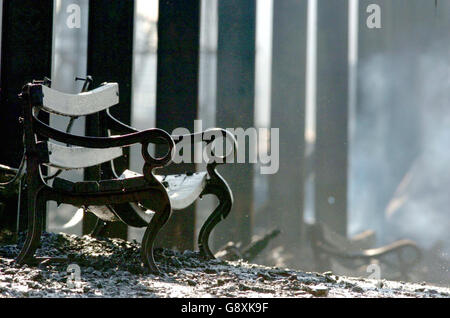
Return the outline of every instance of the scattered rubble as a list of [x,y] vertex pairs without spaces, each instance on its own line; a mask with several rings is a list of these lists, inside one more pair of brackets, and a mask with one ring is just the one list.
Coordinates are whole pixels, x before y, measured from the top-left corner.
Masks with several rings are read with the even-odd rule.
[[[368,279],[339,276],[329,272],[323,274],[250,264],[243,261],[203,260],[198,252],[186,251],[182,253],[166,249],[156,249],[155,254],[156,262],[164,273],[160,276],[147,273],[140,263],[139,244],[118,239],[95,239],[88,236],[79,237],[72,235],[44,233],[38,256],[68,256],[71,262],[64,264],[55,264],[38,267],[15,266],[13,260],[23,242],[23,238],[19,239],[19,248],[15,245],[0,246],[0,297],[202,297],[393,297],[450,297],[450,288],[438,287],[428,285],[389,281],[379,281]],[[69,263],[78,265],[80,270],[79,279],[76,272],[67,271]]]

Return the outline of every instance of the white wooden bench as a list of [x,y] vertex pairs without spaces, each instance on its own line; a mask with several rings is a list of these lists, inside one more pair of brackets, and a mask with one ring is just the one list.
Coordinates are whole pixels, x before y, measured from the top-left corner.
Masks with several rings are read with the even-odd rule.
[[[214,257],[208,245],[209,236],[212,230],[230,211],[233,201],[232,193],[227,184],[216,170],[217,165],[236,155],[236,141],[233,135],[222,129],[211,129],[201,133],[179,136],[171,136],[161,129],[153,128],[141,131],[124,124],[109,114],[109,108],[119,103],[119,89],[117,83],[106,83],[95,89],[77,94],[67,94],[54,90],[43,82],[33,82],[24,86],[21,96],[23,102],[26,168],[27,201],[31,203],[28,207],[28,231],[26,241],[17,259],[18,263],[31,263],[42,260],[33,257],[38,246],[42,230],[45,205],[49,200],[81,207],[95,214],[100,219],[93,234],[100,234],[103,222],[121,221],[131,226],[147,227],[142,242],[142,261],[152,272],[159,272],[153,258],[153,243],[158,232],[168,220],[173,209],[182,209],[192,204],[197,198],[207,194],[212,194],[218,197],[219,203],[202,227],[198,239],[199,248],[205,257]],[[216,156],[213,151],[207,166],[207,171],[180,175],[156,175],[155,170],[171,163],[176,145],[182,141],[203,142],[210,146],[214,140],[211,136],[220,136],[230,141],[234,148],[224,156]],[[73,118],[99,113],[99,126],[100,136],[79,136],[55,129],[38,119],[40,110]],[[57,176],[47,177],[42,174],[41,166],[47,166],[64,170],[100,166],[102,179],[89,181],[73,182]],[[126,170],[120,175],[116,175],[112,161],[124,155],[123,148],[133,144],[141,144],[142,155],[145,162],[141,173]],[[166,155],[160,158],[154,158],[148,151],[149,143],[166,145],[168,150]],[[122,134],[117,136],[109,136],[109,129]]]

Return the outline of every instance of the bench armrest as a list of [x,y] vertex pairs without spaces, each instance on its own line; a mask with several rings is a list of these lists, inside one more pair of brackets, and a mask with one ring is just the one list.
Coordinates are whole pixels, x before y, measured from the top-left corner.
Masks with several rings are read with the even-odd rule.
[[[124,147],[139,143],[142,143],[142,154],[146,162],[154,166],[164,166],[171,162],[175,145],[174,141],[168,133],[161,129],[154,128],[119,136],[105,137],[99,137],[79,136],[63,132],[53,128],[40,121],[37,117],[33,116],[33,123],[35,126],[36,132],[43,136],[57,141],[76,146],[91,148],[101,148]],[[168,148],[169,148],[167,153],[164,157],[154,158],[148,153],[148,146],[150,143],[157,144],[167,144]]]
[[[205,142],[210,148],[214,140],[219,137],[223,137],[227,140],[232,144],[232,148],[230,152],[223,156],[219,156],[213,153],[213,158],[209,163],[215,162],[217,164],[222,164],[228,162],[235,162],[231,159],[236,159],[238,146],[237,141],[234,135],[228,131],[224,129],[218,128],[213,128],[200,132],[191,134],[181,135],[171,135],[176,145],[181,142],[187,140],[192,144],[201,142]],[[121,133],[135,133],[140,131],[140,130],[125,124],[113,117],[108,110],[106,110],[108,126],[113,129]]]

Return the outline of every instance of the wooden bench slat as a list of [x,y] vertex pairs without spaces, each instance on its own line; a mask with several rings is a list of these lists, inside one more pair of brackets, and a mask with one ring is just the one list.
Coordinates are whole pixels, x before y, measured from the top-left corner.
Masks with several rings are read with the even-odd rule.
[[49,153],[49,163],[45,165],[57,168],[64,169],[75,169],[89,167],[113,160],[123,155],[123,149],[120,147],[101,149],[97,148],[71,147],[56,144],[51,142],[47,142],[47,145]]
[[82,116],[92,114],[106,109],[119,103],[119,88],[117,83],[108,83],[93,90],[77,94],[66,94],[50,88],[44,85],[41,86],[42,96],[41,106],[45,110],[52,113],[69,116]]
[[[207,172],[199,172],[188,175],[188,174],[169,175],[165,176],[158,175],[154,176],[161,182],[162,182],[167,189],[172,209],[177,210],[183,209],[191,205],[199,196],[205,187],[206,184]],[[125,170],[120,178],[126,178],[142,176],[140,174],[130,170]]]

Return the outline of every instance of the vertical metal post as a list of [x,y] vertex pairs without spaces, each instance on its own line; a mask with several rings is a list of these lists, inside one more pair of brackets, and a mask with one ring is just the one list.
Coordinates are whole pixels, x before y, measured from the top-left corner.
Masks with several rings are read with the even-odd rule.
[[[176,128],[181,127],[193,132],[194,126],[194,121],[197,117],[198,97],[200,18],[200,0],[194,0],[178,1],[174,0],[159,0],[158,36],[157,86],[156,119],[156,125],[170,133]],[[158,236],[157,242],[158,246],[173,247],[182,250],[194,248],[195,220],[195,207],[191,206],[184,210],[174,213]],[[194,164],[184,163],[164,169],[170,173],[183,173],[196,170]],[[163,151],[157,147],[157,152]]]
[[[1,60],[0,98],[1,102],[0,111],[0,135],[6,137],[2,140],[3,149],[0,154],[0,163],[14,167],[18,167],[23,152],[22,133],[22,128],[19,122],[21,111],[20,103],[17,96],[21,91],[22,86],[33,79],[42,79],[46,76],[50,78],[51,72],[52,38],[53,16],[53,0],[35,1],[29,0],[21,1],[3,1]],[[8,212],[0,221],[0,226],[15,230],[17,222],[17,214]],[[6,204],[5,210],[16,211],[17,199],[13,199]],[[41,118],[47,120],[49,118]]]
[[285,0],[273,2],[273,34],[271,120],[271,128],[279,128],[279,144],[271,144],[273,154],[275,147],[279,147],[279,169],[277,173],[269,176],[269,190],[268,217],[271,227],[276,227],[282,230],[281,238],[286,246],[295,247],[300,243],[300,236],[303,218],[303,204],[304,154],[305,142],[304,138],[305,118],[305,76],[306,64],[307,0]]
[[[255,62],[256,5],[256,0],[243,1],[239,0],[219,0],[218,13],[219,20],[218,31],[217,76],[217,103],[216,126],[226,128],[241,128],[246,129],[254,126]],[[234,195],[234,205],[229,217],[216,228],[214,236],[215,245],[219,246],[231,240],[236,242],[249,243],[251,238],[253,218],[253,165],[248,162],[248,156],[246,156],[246,163],[233,164],[222,168],[224,178],[228,181]],[[249,147],[256,147],[250,143],[247,137],[245,143],[238,145],[242,150],[249,151]]]
[[[88,57],[87,74],[93,76],[95,87],[104,82],[118,82],[120,99],[119,105],[111,109],[112,114],[123,122],[129,124],[131,116],[132,59],[133,51],[134,1],[126,0],[111,1],[107,0],[89,0]],[[127,238],[127,225],[117,223],[112,225],[108,232],[110,236]],[[98,133],[98,116],[86,118],[86,135],[93,135]],[[88,217],[84,219],[83,233],[89,232],[93,225],[93,218]],[[127,159],[115,162],[115,166],[119,172],[127,168],[129,163]],[[93,169],[86,169],[86,178],[98,178],[100,171]]]
[[347,173],[348,123],[348,0],[336,0],[334,1],[318,1],[317,6],[317,87],[315,164],[315,204],[316,220],[325,223],[333,230],[343,235],[347,234]]

